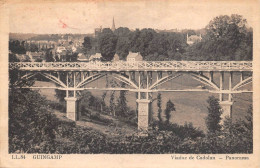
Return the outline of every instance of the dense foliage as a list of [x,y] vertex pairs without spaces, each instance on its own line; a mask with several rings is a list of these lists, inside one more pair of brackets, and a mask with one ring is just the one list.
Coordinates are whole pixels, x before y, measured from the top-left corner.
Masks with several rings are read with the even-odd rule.
[[25,45],[25,41],[20,42],[19,40],[14,40],[16,41],[9,41],[9,49],[12,53],[19,54],[25,54],[26,52],[26,50],[24,46]]
[[247,28],[247,21],[240,15],[236,15],[234,14],[230,16],[223,15],[216,17],[212,20],[210,22],[206,27],[206,34],[203,38],[202,42],[196,44],[188,48],[185,54],[186,59],[193,60],[206,60],[204,61],[211,60],[221,61],[230,60],[252,60],[253,37],[253,33],[252,28]]
[[92,48],[91,39],[90,37],[86,37],[85,36],[84,41],[82,44],[83,46],[86,50],[87,51],[88,51]]
[[[105,60],[111,60],[116,52],[121,60],[125,60],[129,52],[129,51],[136,52],[140,52],[144,59],[156,61],[163,60],[214,60],[218,61],[223,60],[252,60],[253,35],[252,28],[249,28],[246,20],[240,15],[233,14],[232,16],[224,15],[218,16],[211,20],[207,26],[202,30],[183,30],[180,32],[172,32],[156,31],[150,28],[132,30],[131,32],[128,28],[120,27],[113,32],[109,29],[104,29],[98,36],[99,43],[92,44],[93,48],[97,44]],[[202,40],[196,42],[192,45],[187,45],[187,34],[192,35],[197,35],[202,34]]]
[[110,29],[107,28],[106,27],[98,37],[98,41],[99,49],[102,55],[103,60],[106,61],[111,61],[113,58],[116,52],[117,37],[116,37]]
[[157,96],[157,102],[158,112],[158,116],[157,114],[159,122],[162,122],[162,117],[161,116],[162,110],[162,106],[161,102],[162,104],[161,93],[158,93]]
[[141,30],[137,29],[135,31],[131,31],[127,28],[120,27],[113,32],[109,29],[104,29],[104,31],[100,33],[98,37],[99,43],[97,44],[100,51],[105,60],[111,60],[116,52],[122,60],[126,60],[126,56],[128,55],[129,51],[136,52],[140,52],[142,56],[143,56],[145,60],[167,60],[172,59],[181,60],[181,54],[185,52],[185,47],[187,47],[185,36],[185,34],[181,33],[163,33],[165,32],[158,33],[154,30],[150,28]]
[[38,148],[47,151],[51,152],[55,152],[54,147],[55,149],[54,139],[55,141],[55,131],[53,128],[56,126],[57,120],[52,114],[46,111],[46,107],[43,105],[45,100],[41,97],[39,93],[28,90],[18,90],[12,89],[9,94],[9,145],[10,143],[9,150],[11,152],[18,152],[16,151],[25,152],[29,152]]
[[221,108],[219,104],[218,99],[217,100],[214,96],[210,96],[207,101],[209,105],[208,108],[208,116],[206,118],[206,124],[209,132],[214,133],[217,131],[220,131],[221,127],[220,123],[222,111],[221,112]]
[[176,111],[175,106],[171,101],[172,100],[168,100],[168,102],[166,104],[165,115],[166,119],[166,123],[170,124],[169,123],[169,121],[171,117],[171,113],[172,111]]

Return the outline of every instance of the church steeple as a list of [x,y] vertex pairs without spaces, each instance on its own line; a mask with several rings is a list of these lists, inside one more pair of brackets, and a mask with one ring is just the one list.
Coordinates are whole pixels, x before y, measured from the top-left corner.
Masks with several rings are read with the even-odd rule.
[[116,28],[115,27],[114,16],[113,19],[112,26],[111,30],[114,32]]

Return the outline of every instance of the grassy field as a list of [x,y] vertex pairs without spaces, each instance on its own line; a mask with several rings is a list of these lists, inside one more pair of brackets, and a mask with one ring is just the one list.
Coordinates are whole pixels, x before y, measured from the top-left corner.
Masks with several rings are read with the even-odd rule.
[[[171,119],[170,121],[174,123],[183,124],[186,122],[192,122],[194,126],[206,131],[205,118],[207,115],[207,100],[209,96],[213,95],[218,98],[218,95],[216,94],[205,92],[162,92],[162,108],[164,111],[166,102],[170,99],[175,105],[176,111],[172,113]],[[243,118],[250,104],[252,104],[252,93],[244,93],[240,94],[233,95],[234,104],[232,110],[233,119]],[[193,88],[198,88],[201,84],[201,83],[193,79],[188,75],[183,75],[183,76],[166,83],[159,87],[163,88],[178,89]],[[40,91],[43,96],[46,96],[46,98],[53,101],[57,101],[54,89],[42,89]],[[136,100],[134,92],[127,92],[127,100],[128,104],[132,109],[136,109]],[[105,87],[106,83],[106,78],[102,78],[88,86],[95,87]],[[153,113],[154,119],[157,119],[157,102],[156,100],[152,102]],[[48,86],[55,85],[50,83],[37,81],[35,84],[37,86]],[[92,91],[91,92],[94,96],[101,97],[103,91]],[[107,105],[109,105],[110,93],[108,91],[105,101]],[[239,75],[235,73],[234,76],[234,83],[237,83],[239,79]],[[227,76],[225,76],[224,88],[227,89],[228,83]],[[214,77],[214,81],[216,81],[217,86],[218,84],[219,76],[217,73]],[[157,93],[153,93],[153,99],[157,97]],[[120,94],[116,91],[116,95]],[[250,85],[246,87],[251,87]]]

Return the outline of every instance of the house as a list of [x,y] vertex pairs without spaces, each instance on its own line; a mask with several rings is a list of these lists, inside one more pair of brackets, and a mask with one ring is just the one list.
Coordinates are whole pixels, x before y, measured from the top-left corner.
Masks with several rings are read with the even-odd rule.
[[29,56],[25,54],[17,54],[15,55],[17,59],[21,62],[30,62],[31,60]]
[[187,44],[190,45],[195,44],[193,43],[201,42],[202,38],[200,33],[200,36],[194,35],[188,36],[188,33],[187,36]]
[[112,61],[113,62],[119,61],[120,59],[118,54],[115,54]]
[[78,49],[74,46],[72,46],[71,49],[74,54],[77,50]]
[[127,57],[127,61],[133,62],[136,61],[142,61],[143,59],[143,58],[139,52],[137,53],[129,52],[128,56]]
[[57,47],[57,48],[56,52],[59,53],[63,53],[61,52],[66,51],[66,48],[64,46],[61,46]]
[[38,59],[44,59],[44,54],[45,56],[44,52],[32,52],[28,51],[27,50],[26,55],[29,56],[30,60],[33,61],[37,60]]
[[77,59],[78,61],[83,62],[89,61],[89,60],[88,56],[82,53],[79,53]]
[[62,51],[62,52],[58,54],[58,56],[59,60],[65,62],[63,61],[67,61],[67,57],[66,59],[67,55],[67,51],[65,50]]
[[89,61],[100,61],[102,57],[101,53],[96,53],[95,55],[91,55],[89,59]]

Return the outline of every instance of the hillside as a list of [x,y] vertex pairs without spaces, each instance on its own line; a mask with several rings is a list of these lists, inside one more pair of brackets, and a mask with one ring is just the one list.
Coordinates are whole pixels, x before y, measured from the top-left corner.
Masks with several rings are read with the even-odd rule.
[[22,41],[27,40],[36,36],[37,36],[37,34],[29,33],[10,33],[9,35],[9,39],[12,40],[21,40]]
[[82,39],[87,36],[91,36],[91,34],[42,34],[26,33],[10,33],[9,36],[10,40],[22,40],[20,41],[29,40],[33,40],[38,41],[42,40],[51,41],[58,41],[60,39],[65,38],[63,39],[68,39],[68,36],[70,36],[74,38],[82,38]]
[[[172,116],[170,120],[171,122],[183,125],[186,122],[191,122],[194,126],[199,128],[205,131],[206,129],[205,120],[204,120],[207,115],[207,100],[209,96],[213,95],[218,98],[218,94],[216,94],[205,92],[162,92],[162,108],[164,111],[166,103],[170,98],[176,107],[176,112],[173,112]],[[240,118],[243,118],[250,104],[252,104],[252,93],[244,93],[242,94],[236,94],[233,96],[234,104],[232,108],[233,113],[232,114],[234,119],[236,120]],[[180,89],[189,88],[195,88],[202,84],[192,79],[187,75],[181,77],[170,82],[165,83],[162,87],[165,88],[176,88]],[[136,109],[136,98],[134,92],[127,92],[126,96],[128,105],[133,109]],[[57,101],[54,89],[42,89],[40,92],[50,100]],[[105,87],[106,83],[105,77],[89,85],[89,87]],[[157,101],[155,100],[152,104],[153,115],[155,120],[157,120]],[[93,95],[97,97],[101,97],[104,91],[93,90],[89,90]],[[36,86],[40,86],[53,85],[45,82],[36,82]],[[110,96],[111,92],[108,92],[104,102],[109,105]],[[214,78],[215,82],[220,77],[216,74]],[[234,81],[235,83],[239,76],[235,75]],[[223,86],[226,87],[228,86],[227,79]],[[153,94],[153,100],[157,97],[156,93]],[[115,95],[118,96],[119,92],[118,90]]]

